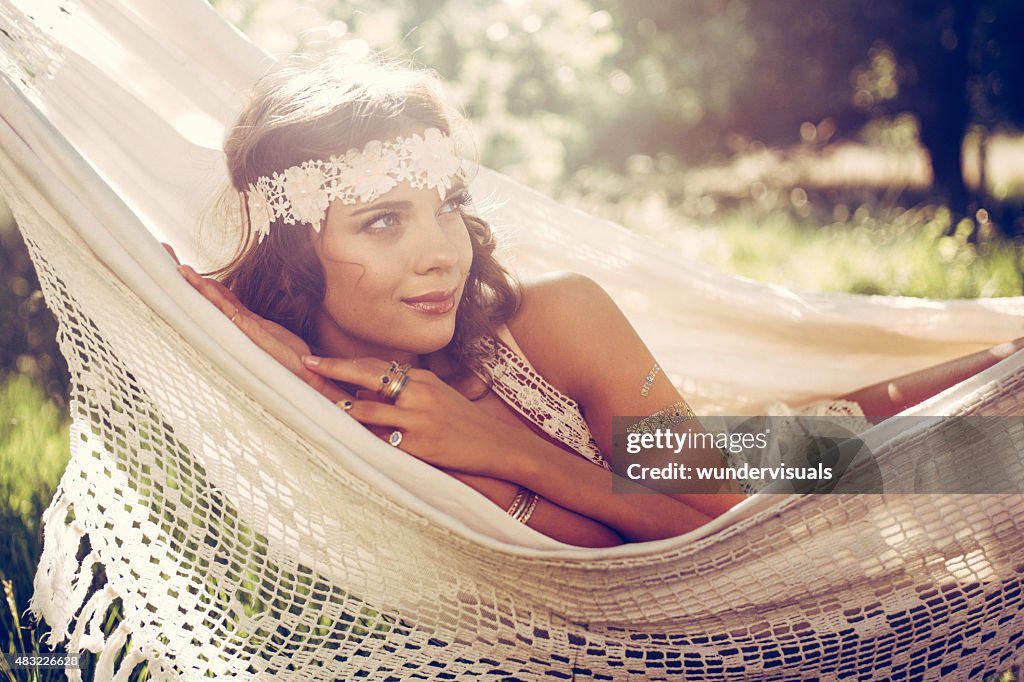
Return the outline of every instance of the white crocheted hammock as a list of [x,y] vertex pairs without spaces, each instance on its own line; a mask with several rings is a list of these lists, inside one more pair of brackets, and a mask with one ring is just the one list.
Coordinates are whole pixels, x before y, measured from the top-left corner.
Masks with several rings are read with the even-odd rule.
[[[269,61],[199,0],[0,0],[0,187],[25,233],[71,369],[72,459],[46,517],[45,542],[32,607],[52,627],[54,643],[99,654],[96,679],[124,679],[144,660],[153,679],[543,679],[971,679],[1021,662],[1024,588],[1024,428],[1013,431],[1002,448],[948,441],[940,418],[913,430],[891,420],[864,434],[878,457],[914,473],[914,464],[954,458],[1004,473],[1005,494],[757,496],[687,537],[601,550],[573,549],[537,535],[459,483],[384,444],[267,357],[179,277],[158,242],[171,241],[184,261],[203,266],[215,249],[197,246],[195,225],[223,175],[219,141],[244,92]],[[584,272],[611,291],[699,412],[751,413],[779,398],[794,403],[844,391],[1022,335],[1022,299],[951,302],[798,293],[720,274],[670,256],[644,240],[550,201],[483,170],[473,190],[508,199],[499,222],[511,232],[516,267],[525,273],[560,268]],[[1024,355],[1019,354],[914,409],[917,414],[1023,414]],[[107,637],[99,626],[111,603],[121,604],[122,625]]]

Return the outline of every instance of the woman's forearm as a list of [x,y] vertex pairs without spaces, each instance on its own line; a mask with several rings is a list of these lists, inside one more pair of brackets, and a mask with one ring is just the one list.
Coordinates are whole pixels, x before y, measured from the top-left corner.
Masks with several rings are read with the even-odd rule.
[[919,403],[993,365],[1024,347],[1024,336],[1013,341],[966,356],[869,386],[850,393],[840,398],[857,402],[867,417],[889,417]]
[[[742,495],[699,493],[688,495],[669,495],[641,489],[636,483],[637,493],[613,492],[612,473],[539,437],[534,437],[530,440],[511,443],[495,459],[495,476],[516,482],[531,489],[560,506],[601,523],[628,541],[647,541],[680,535],[701,526],[743,499]],[[631,482],[623,481],[623,485],[630,486]]]
[[[560,506],[542,497],[531,515],[528,526],[560,542],[583,547],[604,547],[622,544],[623,540],[619,535],[605,525]],[[473,488],[503,509],[507,509],[511,504],[518,490],[518,485],[505,480],[470,474],[448,471],[452,476]]]

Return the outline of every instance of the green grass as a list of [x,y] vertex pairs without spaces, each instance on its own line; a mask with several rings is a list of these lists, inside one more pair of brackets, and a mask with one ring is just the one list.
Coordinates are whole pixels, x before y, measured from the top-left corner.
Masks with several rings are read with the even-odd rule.
[[[583,210],[621,224],[666,246],[669,250],[724,271],[801,290],[897,295],[941,299],[1018,296],[1024,293],[1024,243],[999,237],[999,230],[985,210],[957,221],[944,206],[926,203],[905,207],[898,204],[911,200],[892,187],[884,193],[863,188],[799,186],[786,177],[778,160],[753,178],[742,178],[743,166],[729,167],[711,182],[705,169],[683,169],[649,160],[622,176],[590,168],[579,172],[560,189],[560,199]],[[814,174],[804,168],[804,181]]]
[[[45,397],[43,391],[24,375],[0,376],[0,581],[4,597],[0,605],[0,651],[11,655],[19,653],[33,654],[49,650],[39,642],[46,627],[35,628],[24,618],[36,565],[41,552],[41,515],[50,502],[69,456],[67,416]],[[1,674],[10,680],[64,679],[64,671],[40,671],[20,670],[15,673],[5,670]]]
[[717,244],[695,255],[701,260],[719,268],[742,275],[803,290],[897,295],[944,299],[1016,296],[1024,291],[1021,273],[1024,253],[1019,245],[987,236],[971,219],[952,227],[948,210],[930,208],[902,211],[882,218],[867,213],[853,224],[836,222],[817,229],[781,211],[760,217],[739,209],[723,217],[716,231]]

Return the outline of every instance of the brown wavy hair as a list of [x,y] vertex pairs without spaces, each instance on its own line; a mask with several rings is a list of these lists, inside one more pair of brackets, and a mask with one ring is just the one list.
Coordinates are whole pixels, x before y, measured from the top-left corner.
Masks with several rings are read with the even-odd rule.
[[[442,100],[438,78],[430,71],[405,68],[378,60],[354,62],[334,57],[314,62],[298,62],[277,67],[255,84],[248,104],[228,134],[224,146],[231,182],[238,196],[243,217],[242,238],[237,254],[228,264],[214,272],[250,310],[289,329],[315,348],[318,344],[315,320],[326,294],[324,271],[308,236],[309,227],[272,222],[269,234],[260,242],[249,221],[246,190],[256,179],[312,159],[322,160],[365,145],[369,140],[394,138],[413,125],[437,128],[449,134],[466,126],[464,119]],[[457,315],[454,337],[445,350],[460,369],[467,370],[486,345],[474,343],[513,316],[520,303],[520,287],[494,256],[496,241],[490,227],[482,218],[462,211],[472,244],[473,260]]]

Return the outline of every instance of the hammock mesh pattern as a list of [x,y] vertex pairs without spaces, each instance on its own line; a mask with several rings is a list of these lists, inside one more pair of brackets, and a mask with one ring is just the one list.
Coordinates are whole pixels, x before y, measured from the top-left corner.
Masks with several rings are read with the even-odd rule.
[[[135,654],[169,677],[260,673],[282,679],[462,679],[466,676],[578,679],[722,679],[847,679],[973,678],[1012,663],[1024,627],[1023,496],[941,496],[835,496],[798,499],[702,541],[646,557],[578,561],[527,559],[484,550],[427,523],[336,468],[303,439],[228,386],[122,287],[75,266],[76,250],[57,248],[61,257],[43,260],[45,237],[28,233],[50,303],[61,319],[61,346],[74,366],[74,457],[47,520],[45,566],[59,567],[41,580],[57,590],[71,578],[71,597],[42,613],[57,630],[78,611],[70,643],[110,655],[125,641],[99,638],[85,624],[117,598],[125,606]],[[989,407],[1014,415],[1022,410],[1019,376],[1010,385],[994,387]],[[900,446],[900,454],[928,452],[934,432]],[[81,603],[97,567],[105,569],[106,587]],[[85,538],[91,551],[80,563],[71,560]],[[984,461],[985,453],[960,453]]]
[[[135,655],[174,677],[260,673],[284,679],[461,679],[469,674],[572,679],[722,679],[974,677],[1009,664],[1020,647],[1024,623],[1022,495],[986,496],[981,506],[969,496],[833,496],[798,499],[705,540],[647,557],[580,562],[521,558],[485,551],[423,521],[326,462],[314,447],[220,380],[215,369],[180,343],[130,293],[93,271],[74,266],[79,252],[29,231],[30,244],[51,305],[61,319],[61,347],[74,365],[74,457],[47,520],[45,566],[56,566],[54,590],[71,579],[71,596],[44,616],[56,627],[79,611],[70,643],[111,654],[124,640],[102,641],[85,624],[117,598],[126,606]],[[992,389],[999,400],[984,405],[1016,415],[1022,408],[1020,379]],[[80,604],[97,566],[105,569],[106,587]],[[928,452],[934,432],[901,446],[900,453]],[[71,560],[85,538],[91,551],[80,563]],[[56,245],[58,257],[47,260],[40,253]]]
[[[498,540],[423,501],[431,494],[390,480],[387,467],[412,467],[387,447],[281,370],[267,385],[229,352],[245,342],[234,327],[208,310],[181,281],[179,290],[129,286],[141,274],[124,265],[95,235],[107,224],[131,224],[138,219],[112,195],[105,200],[74,181],[100,171],[69,150],[38,108],[14,101],[24,89],[5,81],[0,187],[17,216],[53,313],[72,375],[72,459],[45,519],[45,539],[33,607],[53,629],[53,642],[99,654],[96,680],[125,679],[144,660],[153,679],[405,680],[520,679],[630,680],[809,679],[972,679],[1024,662],[1024,494],[1024,428],[1011,427],[998,450],[988,442],[953,443],[942,427],[881,435],[872,449],[897,477],[914,475],[914,461],[954,458],[1005,473],[1006,494],[793,496],[753,500],[753,511],[732,514],[716,531],[612,550],[579,550]],[[1024,414],[1024,362],[1019,354],[944,402],[949,414]],[[463,490],[465,514],[506,521],[498,510]],[[181,21],[218,22],[201,4],[180,3]],[[123,624],[108,637],[99,628],[112,604],[123,612]],[[442,492],[459,489],[443,476],[426,471],[420,480]],[[130,15],[118,2],[95,3],[111,16]],[[134,12],[160,12],[159,4],[139,2]],[[118,254],[142,248],[125,239]],[[199,343],[197,328],[217,343]],[[599,245],[601,224],[589,226]],[[142,267],[158,262],[141,254]]]

